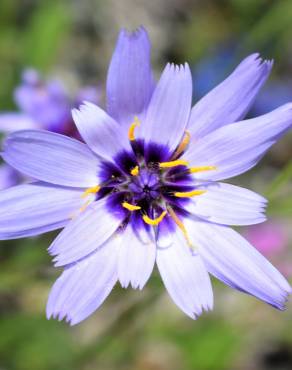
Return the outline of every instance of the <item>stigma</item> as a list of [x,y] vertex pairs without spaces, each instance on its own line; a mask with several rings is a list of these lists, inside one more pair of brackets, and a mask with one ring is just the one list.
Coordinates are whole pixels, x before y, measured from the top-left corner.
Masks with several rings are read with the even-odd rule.
[[207,191],[205,190],[192,190],[194,191],[182,192],[176,192],[173,194],[177,197],[182,198],[189,198],[195,196],[201,195],[205,193]]
[[135,129],[140,126],[140,122],[137,116],[134,117],[134,121],[130,126],[128,132],[128,139],[131,141],[135,141]]
[[183,222],[179,219],[174,210],[170,207],[167,208],[169,214],[175,223],[179,228],[182,232],[189,247],[193,249],[195,249],[194,248],[193,244],[192,244],[189,236],[185,226],[184,226]]
[[97,193],[101,188],[101,186],[97,185],[96,186],[89,188],[85,190],[81,197],[84,198],[86,198],[88,195]]
[[135,166],[130,172],[132,176],[138,176],[139,174],[139,166]]
[[185,150],[188,146],[190,142],[191,136],[189,131],[185,131],[185,132],[184,136],[179,145],[175,151],[172,157],[175,158],[179,157]]
[[160,222],[161,223],[165,216],[166,216],[167,212],[165,211],[163,211],[159,217],[152,219],[146,215],[146,214],[142,216],[144,222],[149,225],[153,226],[157,226]]
[[124,208],[132,212],[138,210],[142,209],[141,208],[140,206],[134,205],[127,202],[123,202],[122,205]]
[[173,160],[175,161],[164,162],[160,162],[159,165],[160,168],[170,168],[180,166],[188,166],[188,162],[185,160]]
[[218,168],[215,166],[200,166],[198,167],[192,167],[188,169],[189,173],[196,173],[206,171],[216,170]]

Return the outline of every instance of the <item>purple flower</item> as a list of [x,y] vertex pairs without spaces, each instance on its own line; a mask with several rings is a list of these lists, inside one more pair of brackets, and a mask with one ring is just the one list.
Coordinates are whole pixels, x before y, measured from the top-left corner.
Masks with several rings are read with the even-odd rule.
[[[15,102],[20,112],[5,112],[0,114],[0,132],[5,134],[19,130],[28,129],[43,129],[75,137],[78,133],[72,120],[71,108],[80,104],[81,101],[86,100],[96,103],[100,102],[100,98],[98,89],[92,86],[85,87],[77,92],[76,98],[72,101],[64,87],[59,80],[52,80],[44,81],[36,70],[32,69],[28,69],[23,72],[21,84],[15,89],[14,96]],[[0,189],[6,188],[8,184],[13,185],[20,182],[20,176],[14,171],[6,166],[0,165]]]
[[5,112],[0,114],[0,131],[5,133],[25,129],[43,129],[64,134],[68,134],[74,137],[74,125],[72,121],[71,108],[80,103],[80,99],[85,99],[94,103],[99,103],[100,98],[98,90],[92,86],[88,86],[78,91],[76,99],[72,100],[62,83],[56,79],[51,79],[45,82],[36,70],[32,69],[26,69],[22,76],[22,83],[14,90],[14,100],[20,112]]
[[270,72],[273,63],[261,60],[257,54],[247,57],[229,77],[191,108],[192,94],[192,80],[188,65],[176,66],[168,63],[156,85],[153,79],[150,62],[150,45],[146,31],[141,28],[133,33],[121,32],[109,68],[107,82],[107,112],[92,104],[86,103],[73,112],[73,118],[85,143],[51,132],[29,130],[12,133],[5,142],[2,156],[7,163],[39,182],[22,185],[3,191],[0,196],[0,238],[5,239],[25,237],[65,227],[49,248],[56,266],[64,266],[64,271],[52,288],[47,307],[47,316],[66,320],[73,325],[85,319],[100,306],[118,281],[123,287],[144,288],[156,262],[163,281],[174,302],[192,319],[213,307],[213,296],[209,273],[235,289],[253,295],[279,309],[284,309],[284,305],[291,288],[283,276],[255,249],[228,225],[245,225],[263,222],[266,200],[252,191],[219,181],[241,174],[255,166],[267,150],[292,126],[292,105],[288,104],[258,118],[241,121]]

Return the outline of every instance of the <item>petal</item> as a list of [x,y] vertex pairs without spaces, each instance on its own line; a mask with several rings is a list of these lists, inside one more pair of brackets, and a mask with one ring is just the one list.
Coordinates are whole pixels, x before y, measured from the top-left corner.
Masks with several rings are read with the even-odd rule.
[[271,71],[272,65],[272,61],[263,61],[258,54],[253,54],[244,59],[228,78],[212,90],[204,97],[192,108],[188,129],[193,137],[197,139],[204,136],[209,133],[224,125],[232,123],[243,119],[254,101],[259,91],[267,79]]
[[9,133],[19,130],[28,129],[36,129],[40,128],[36,121],[34,121],[30,116],[20,113],[9,112],[5,113],[1,113],[0,116],[0,131],[6,134]]
[[195,178],[202,179],[218,180],[229,178],[243,173],[253,167],[262,157],[267,150],[282,136],[292,127],[292,103],[289,103],[269,113],[259,117],[228,125],[222,127],[199,140],[190,147],[185,156],[192,167],[209,165],[218,167],[213,171],[198,172]]
[[42,234],[42,233],[57,229],[65,226],[74,212],[78,211],[82,204],[81,195],[82,191],[73,189],[53,186],[43,183],[33,183],[13,187],[0,192],[0,240],[19,238]]
[[179,66],[171,64],[168,64],[164,70],[151,99],[146,115],[143,129],[146,142],[154,142],[160,144],[167,145],[170,151],[174,151],[176,147],[179,143],[184,133],[186,127],[190,112],[192,96],[192,81],[190,69],[187,64]]
[[75,262],[93,252],[94,251],[113,235],[122,222],[123,218],[111,213],[107,203],[110,199],[103,199],[89,205],[84,212],[71,221],[59,235],[52,244],[49,249],[49,254],[56,256],[54,260],[56,266],[63,266]]
[[283,309],[287,296],[291,291],[291,287],[283,276],[253,247],[239,234],[233,230],[225,226],[210,224],[203,222],[197,222],[186,220],[186,226],[189,231],[191,239],[195,242],[204,261],[207,267],[208,271],[216,277],[232,287],[250,294],[280,309]]
[[4,152],[2,156],[5,161],[13,167],[30,177],[58,185],[78,187],[91,187],[98,184],[97,172],[99,163],[98,159],[90,150],[86,145],[74,139],[51,132],[43,131],[26,130],[20,131],[10,134],[4,143]]
[[175,236],[174,233],[175,243],[168,248],[157,249],[157,263],[162,279],[167,290],[173,300],[179,308],[189,316],[194,319],[201,314],[203,310],[207,311],[213,308],[213,294],[210,279],[203,262],[200,256],[189,248],[179,234]]
[[118,255],[118,276],[122,287],[126,289],[130,283],[133,289],[142,289],[148,280],[152,272],[154,266],[156,254],[156,247],[154,242],[149,238],[149,243],[143,243],[139,238],[132,228],[132,226],[128,226],[121,237],[121,242]]
[[117,269],[116,264],[117,258],[117,240],[112,238],[94,253],[85,259],[65,269],[65,270],[52,287],[47,304],[47,317],[59,318],[60,321],[65,318],[72,325],[79,323],[90,315],[102,304],[109,294],[117,281]]
[[90,103],[81,104],[80,110],[74,109],[72,112],[73,118],[78,129],[83,139],[96,154],[108,160],[112,160],[117,153],[123,149],[131,150],[131,149],[127,135],[127,131],[121,129],[120,125],[104,111],[96,105]]
[[0,190],[2,190],[16,185],[20,183],[22,179],[19,173],[19,172],[16,171],[11,167],[5,164],[1,164],[0,167]]
[[147,32],[142,26],[137,31],[130,33],[124,30],[121,30],[117,43],[108,71],[107,84],[107,112],[119,122],[125,122],[130,123],[134,116],[143,111],[147,106],[151,97],[154,86],[150,61],[150,51],[151,47]]
[[206,193],[191,199],[188,203],[185,204],[184,209],[195,215],[205,218],[208,221],[228,225],[247,225],[260,223],[266,220],[264,213],[267,202],[263,197],[247,189],[224,183],[215,183],[205,186],[200,186],[200,189],[206,189]]

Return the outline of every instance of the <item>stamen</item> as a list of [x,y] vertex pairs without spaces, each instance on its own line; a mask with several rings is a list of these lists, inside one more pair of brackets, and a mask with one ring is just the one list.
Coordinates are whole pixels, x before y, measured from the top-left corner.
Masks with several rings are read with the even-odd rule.
[[123,202],[122,205],[124,208],[132,212],[133,211],[139,210],[142,208],[139,206],[133,205],[129,203],[125,202]]
[[190,141],[191,137],[190,132],[186,130],[183,138],[178,147],[174,153],[173,158],[175,158],[179,156],[182,152],[184,152]]
[[84,193],[80,196],[83,198],[86,198],[88,195],[97,193],[100,189],[101,187],[98,185],[95,186],[87,189],[86,189]]
[[173,160],[175,161],[163,162],[159,163],[159,167],[162,168],[170,168],[178,166],[188,166],[188,162],[185,160]]
[[173,194],[177,197],[182,198],[187,198],[200,195],[205,193],[207,191],[205,190],[192,190],[194,191],[184,192],[176,192]]
[[143,215],[143,217],[142,217],[144,222],[148,224],[153,226],[157,226],[163,219],[167,213],[166,211],[163,211],[160,216],[154,219],[149,218],[147,215]]
[[136,127],[140,126],[140,122],[137,116],[134,117],[134,121],[130,126],[128,132],[128,137],[130,141],[134,141],[135,139],[135,131]]
[[206,171],[215,170],[218,168],[215,166],[202,166],[200,167],[192,167],[188,169],[189,173],[194,173]]
[[130,172],[132,176],[138,176],[139,174],[139,166],[135,166]]
[[181,230],[186,240],[189,247],[193,249],[195,247],[192,244],[186,229],[183,223],[178,217],[174,211],[171,207],[168,207],[167,209],[170,215],[176,224]]

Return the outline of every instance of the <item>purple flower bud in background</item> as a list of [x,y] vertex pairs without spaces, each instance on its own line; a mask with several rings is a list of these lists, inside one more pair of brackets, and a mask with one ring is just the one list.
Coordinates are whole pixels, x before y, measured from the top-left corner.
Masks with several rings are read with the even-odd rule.
[[[21,84],[14,90],[14,97],[15,103],[18,108],[18,112],[6,112],[0,113],[0,133],[6,134],[7,133],[25,129],[39,129],[59,133],[73,137],[79,137],[77,130],[72,119],[71,110],[85,100],[96,104],[100,102],[100,91],[97,87],[91,86],[87,86],[78,90],[75,97],[70,97],[65,87],[60,80],[55,79],[43,80],[38,71],[34,69],[28,69],[23,72]],[[2,169],[0,165],[0,190],[12,185],[21,181],[22,177],[12,169],[8,170],[7,166]]]

